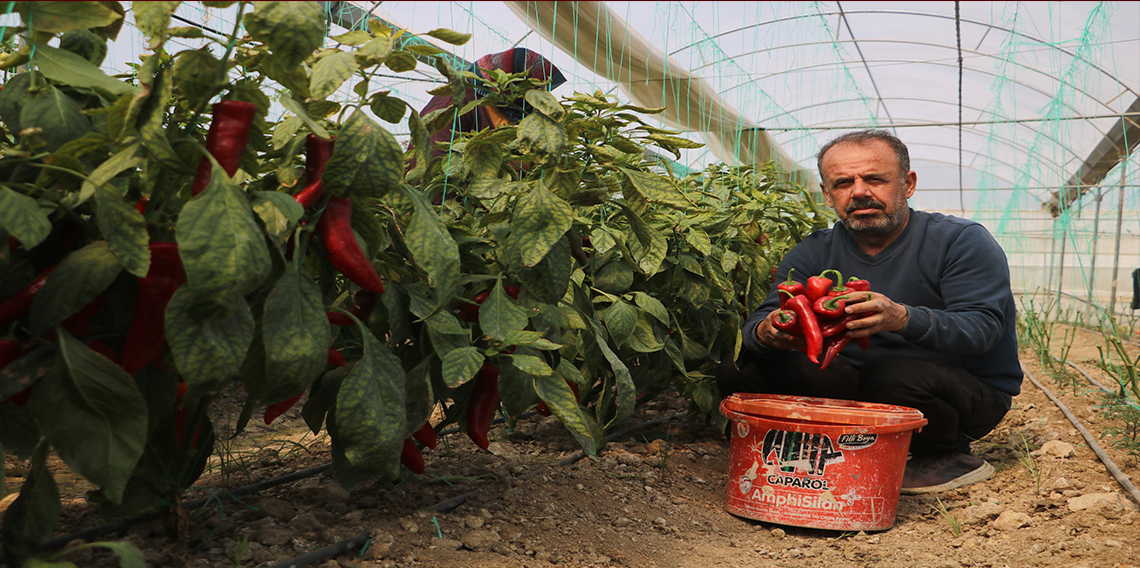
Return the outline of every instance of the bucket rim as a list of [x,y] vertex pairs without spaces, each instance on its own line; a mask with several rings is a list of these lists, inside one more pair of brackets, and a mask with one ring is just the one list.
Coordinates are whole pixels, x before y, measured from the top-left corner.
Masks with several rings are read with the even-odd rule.
[[735,393],[721,401],[722,415],[726,410],[740,415],[781,420],[795,420],[823,424],[866,426],[870,427],[900,425],[921,421],[920,427],[926,423],[921,411],[908,407],[878,403],[829,398],[757,393]]

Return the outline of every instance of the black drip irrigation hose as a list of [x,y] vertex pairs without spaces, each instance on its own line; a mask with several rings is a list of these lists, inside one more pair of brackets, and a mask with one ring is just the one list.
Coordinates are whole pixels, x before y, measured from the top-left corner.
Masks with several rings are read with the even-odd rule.
[[1022,370],[1025,376],[1047,396],[1062,412],[1082,435],[1089,446],[1133,501],[1140,505],[1140,491],[1116,465],[1095,440],[1094,436],[1086,429],[1062,401],[1047,388],[1039,382],[1027,371]]
[[[121,531],[138,524],[159,518],[161,512],[153,511],[129,518],[115,521],[57,537],[41,542],[40,551],[56,550],[77,539],[89,540],[103,535]],[[234,497],[255,493],[279,485],[321,474],[330,468],[332,464],[324,464],[234,489],[217,496],[205,497],[185,502],[183,506],[187,510],[194,510],[221,498]],[[307,565],[342,554],[368,541],[368,534],[362,534],[286,562],[275,565],[271,568],[294,568]],[[638,424],[616,432],[606,437],[607,443],[639,430],[670,420],[684,417],[688,412],[683,412]],[[470,492],[429,507],[425,511],[441,512],[451,510],[461,505],[477,492]],[[552,465],[559,467],[568,465],[585,458],[584,452],[579,452]],[[456,432],[460,429],[456,426],[441,431],[440,436]],[[519,418],[529,417],[537,413],[531,411],[521,414]],[[524,479],[538,473],[542,469],[519,477]],[[504,418],[498,417],[492,421],[498,423],[506,422]]]
[[[687,415],[687,410],[679,413],[636,424],[622,430],[617,431],[604,438],[608,443],[640,430],[671,420],[681,418]],[[480,491],[476,490],[446,500],[421,510],[428,512],[446,512],[454,509],[466,502],[472,496]],[[574,454],[554,463],[552,467],[561,467],[572,464],[584,458],[586,453],[580,451]],[[523,475],[517,479],[526,479],[536,475],[548,468],[545,467]]]
[[[49,539],[40,544],[40,550],[47,551],[61,548],[70,542],[79,539],[90,540],[91,538],[123,530],[135,525],[159,518],[161,512],[153,511],[129,518],[115,521],[73,533]],[[331,464],[327,464],[291,473],[280,477],[262,481],[224,492],[217,496],[205,497],[185,502],[183,505],[186,510],[193,510],[201,507],[220,498],[241,496],[254,493],[275,486],[320,474],[329,468]]]

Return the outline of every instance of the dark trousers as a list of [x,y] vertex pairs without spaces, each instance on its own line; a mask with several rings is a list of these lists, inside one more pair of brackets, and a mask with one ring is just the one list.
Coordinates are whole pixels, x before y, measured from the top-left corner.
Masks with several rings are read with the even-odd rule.
[[875,402],[915,408],[922,412],[929,423],[912,437],[910,452],[915,455],[955,452],[969,453],[969,444],[992,431],[1008,411],[1005,399],[999,391],[977,379],[960,367],[941,362],[905,357],[882,358],[870,361],[859,369],[840,357],[822,371],[799,351],[789,351],[781,356],[771,359],[758,359],[745,352],[741,355],[739,370],[730,357],[721,362],[716,377],[721,395],[743,392],[794,395]]

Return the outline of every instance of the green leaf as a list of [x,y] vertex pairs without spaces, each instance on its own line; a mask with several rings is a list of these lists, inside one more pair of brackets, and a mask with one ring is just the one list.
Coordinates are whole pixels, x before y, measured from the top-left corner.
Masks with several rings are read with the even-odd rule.
[[43,138],[46,143],[46,151],[53,152],[66,143],[80,138],[92,130],[91,121],[82,114],[79,105],[60,90],[49,85],[43,92],[24,103],[20,117],[20,125],[25,129],[36,127],[43,128]]
[[14,135],[21,131],[20,116],[25,102],[30,99],[29,89],[32,83],[33,73],[37,76],[35,82],[42,85],[45,79],[40,72],[22,72],[14,75],[3,85],[3,90],[0,90],[0,117],[5,123],[10,134]]
[[336,400],[335,415],[338,442],[351,465],[377,475],[385,483],[396,480],[399,475],[399,457],[407,430],[405,415],[405,390],[406,378],[401,362],[369,332],[362,334],[363,356],[342,383]]
[[542,332],[538,331],[520,330],[515,330],[507,333],[502,340],[503,346],[526,346],[541,350],[559,350],[563,345],[555,343],[544,337]]
[[283,148],[294,139],[303,122],[301,118],[296,116],[291,116],[280,121],[274,129],[271,139],[271,144],[274,150],[279,150]]
[[526,101],[534,108],[548,117],[555,120],[559,119],[565,114],[565,110],[554,95],[547,91],[539,89],[532,89],[525,92],[524,96]]
[[490,177],[477,177],[472,179],[467,189],[467,194],[473,197],[490,200],[495,198],[502,194],[507,188],[508,178],[502,178],[495,176]]
[[353,30],[341,35],[331,36],[333,40],[344,45],[352,46],[356,46],[364,44],[372,40],[372,35],[368,32],[364,30]]
[[295,265],[290,264],[266,299],[264,312],[263,334],[267,363],[266,372],[271,381],[263,392],[251,393],[266,402],[276,402],[292,396],[310,386],[325,369],[328,356],[327,350],[331,331],[319,288],[310,278],[300,273]]
[[51,327],[77,312],[108,288],[122,270],[122,266],[105,241],[96,241],[66,256],[48,277],[44,286],[32,302],[30,316],[32,336],[38,337]]
[[146,222],[142,214],[134,207],[124,201],[119,193],[106,189],[101,189],[96,191],[97,221],[100,229],[112,251],[126,270],[137,277],[145,277],[149,269],[150,261],[148,245],[149,239]]
[[634,269],[625,261],[619,258],[614,258],[599,268],[594,276],[594,286],[610,294],[624,294],[629,290],[635,279]]
[[616,388],[617,409],[613,416],[604,427],[606,428],[628,416],[633,410],[636,400],[636,390],[629,370],[619,355],[612,350],[596,329],[592,338],[595,344],[609,364],[614,376]]
[[513,224],[515,237],[519,243],[525,243],[525,248],[520,251],[523,265],[529,267],[536,265],[569,229],[573,223],[574,215],[572,207],[562,199],[552,193],[540,182],[535,182],[531,191],[517,199],[515,215]]
[[359,67],[353,54],[337,51],[323,58],[314,65],[310,85],[311,98],[322,99],[331,95],[349,78],[354,74]]
[[380,196],[398,186],[403,177],[403,150],[392,134],[369,118],[363,111],[358,110],[352,114],[338,133],[336,146],[322,177],[322,182],[325,190],[342,197],[354,194]]
[[39,2],[18,2],[17,9],[23,20],[32,30],[46,32],[54,34],[86,29],[108,26],[123,17],[100,2],[91,1],[69,2],[37,1]]
[[418,63],[415,57],[412,53],[405,51],[396,51],[387,56],[384,61],[385,66],[397,73],[402,73],[411,71],[415,69]]
[[661,350],[664,346],[663,342],[659,339],[656,332],[656,328],[646,312],[639,310],[635,310],[636,316],[633,331],[626,344],[629,348],[641,353],[655,353]]
[[454,388],[471,380],[483,365],[485,358],[480,349],[473,346],[453,349],[443,357],[442,366],[442,375],[444,382],[448,387]]
[[488,297],[481,306],[478,314],[481,331],[486,335],[497,340],[504,340],[509,333],[521,330],[529,323],[527,312],[505,293],[501,285],[497,283]]
[[471,39],[472,35],[455,31],[449,29],[439,28],[427,32],[426,35],[453,45],[460,46],[465,44]]
[[0,186],[0,226],[23,244],[25,248],[30,249],[40,244],[50,234],[52,226],[46,214],[42,212],[36,200],[9,188]]
[[616,346],[623,346],[633,333],[637,323],[637,310],[622,300],[618,300],[603,312],[603,319],[608,333]]
[[132,92],[136,89],[129,84],[113,78],[104,73],[100,68],[84,58],[72,52],[52,47],[42,43],[36,43],[36,66],[47,78],[62,84],[80,87],[99,89],[118,97]]
[[434,361],[432,358],[425,358],[421,363],[406,373],[405,394],[405,411],[407,434],[410,434],[426,423],[431,416],[435,408],[435,400],[432,393],[432,379],[431,372]]
[[529,151],[551,155],[557,155],[562,153],[567,143],[567,135],[564,127],[556,121],[541,113],[530,113],[519,123],[517,136],[525,151]]
[[52,535],[61,513],[60,495],[57,485],[47,464],[50,447],[47,443],[40,443],[34,452],[30,469],[21,488],[19,495],[7,510],[4,519],[1,536],[4,544],[5,559],[15,566],[27,566],[26,562],[39,551],[39,544]]
[[516,353],[507,355],[513,365],[521,371],[533,377],[543,377],[552,375],[553,371],[543,359],[536,356]]
[[565,425],[582,436],[593,437],[594,431],[578,404],[576,397],[564,378],[558,372],[550,376],[534,377],[533,382],[535,391],[551,412]]
[[570,278],[574,268],[573,260],[570,255],[570,246],[567,238],[563,237],[558,240],[548,254],[537,264],[533,267],[520,266],[520,248],[528,245],[525,241],[519,242],[516,235],[512,235],[510,242],[510,261],[520,280],[530,293],[543,303],[557,304],[564,296],[570,284]]
[[170,24],[171,17],[178,6],[181,2],[175,1],[153,1],[147,2],[132,3],[131,8],[136,25],[148,40],[147,48],[153,50],[163,43],[165,34]]
[[218,92],[219,68],[223,63],[212,55],[208,47],[196,50],[187,50],[179,53],[176,57],[173,69],[173,79],[178,91],[186,97],[188,103],[192,108],[204,105]]
[[128,146],[100,164],[96,169],[89,174],[81,187],[79,199],[80,204],[96,194],[96,188],[107,189],[106,184],[125,171],[146,164],[141,152],[142,148],[138,142]]
[[[144,104],[140,114],[139,131],[143,145],[154,158],[163,166],[176,172],[189,173],[190,171],[172,147],[164,129],[164,123],[168,101],[172,95],[173,87],[172,73],[168,68],[162,67],[155,73],[151,92]],[[139,81],[145,83],[148,79],[144,72],[140,72]]]
[[677,275],[680,281],[676,293],[681,298],[685,299],[695,307],[699,308],[708,300],[711,290],[709,284],[703,277],[695,275],[687,271],[682,271]]
[[323,139],[330,139],[331,137],[327,130],[313,119],[302,105],[289,96],[282,96],[279,100],[283,107],[292,112],[307,126],[312,133]]
[[712,245],[708,236],[704,231],[696,227],[691,227],[685,234],[685,240],[697,251],[704,255],[710,255],[712,252]]
[[376,116],[385,121],[394,124],[399,124],[408,110],[408,106],[406,102],[398,98],[390,96],[386,92],[374,94],[371,100],[370,109]]
[[682,211],[700,211],[698,207],[691,202],[687,198],[673,183],[670,179],[656,174],[623,168],[619,168],[630,180],[634,187],[644,198],[648,203],[659,203]]
[[29,404],[43,433],[61,459],[73,470],[100,487],[108,499],[115,503],[120,503],[129,476],[145,447],[147,435],[147,404],[131,376],[107,358],[92,351],[60,327],[56,327],[59,340],[59,356],[53,369],[35,387]]
[[253,290],[268,276],[271,266],[269,254],[262,231],[253,214],[247,195],[215,164],[211,171],[211,181],[201,193],[185,205],[177,221],[176,235],[190,286],[197,298],[221,306],[232,304],[234,296],[244,296]]
[[167,307],[165,317],[165,332],[177,369],[192,391],[209,392],[218,388],[228,380],[237,376],[254,335],[255,323],[251,312],[244,299],[239,296],[231,300],[228,317],[201,321],[192,316],[194,298],[190,286],[184,285],[174,293]]
[[647,293],[638,291],[633,293],[635,304],[657,319],[663,325],[670,326],[670,318],[667,310],[661,301]]
[[362,59],[363,65],[373,66],[383,64],[392,53],[393,49],[393,43],[390,37],[383,35],[378,35],[370,41],[366,43],[355,52],[355,55]]
[[438,214],[429,204],[423,194],[405,185],[401,185],[402,193],[415,204],[415,209],[405,235],[405,240],[417,264],[429,274],[429,284],[435,291],[437,306],[450,301],[460,286],[460,259],[458,247]]
[[288,234],[304,214],[304,208],[291,196],[282,192],[268,191],[257,191],[254,195],[254,199],[252,207],[256,215],[261,219],[269,233],[275,237],[280,238]]
[[488,177],[496,180],[506,153],[504,145],[493,141],[479,140],[479,142],[469,141],[463,150],[463,161],[477,178]]
[[518,368],[508,359],[500,368],[498,389],[504,412],[509,416],[516,416],[531,408],[540,401],[534,389],[534,378]]
[[604,254],[618,244],[610,232],[610,231],[603,227],[599,227],[590,232],[591,242],[591,246],[600,254]]
[[286,67],[301,63],[323,44],[325,32],[325,13],[319,2],[302,1],[304,2],[261,2],[256,5],[255,11],[245,16],[244,23],[253,38],[269,47],[273,57],[279,59]]

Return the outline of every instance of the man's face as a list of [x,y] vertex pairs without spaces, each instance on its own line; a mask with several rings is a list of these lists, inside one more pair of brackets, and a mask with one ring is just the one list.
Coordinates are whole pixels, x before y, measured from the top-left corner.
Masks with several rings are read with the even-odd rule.
[[848,143],[832,147],[824,156],[822,162],[822,188],[827,202],[835,211],[848,230],[855,236],[883,237],[901,232],[909,218],[908,199],[916,189],[916,172],[900,172],[896,155],[887,143],[877,140],[873,140],[865,144]]

